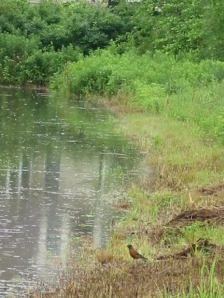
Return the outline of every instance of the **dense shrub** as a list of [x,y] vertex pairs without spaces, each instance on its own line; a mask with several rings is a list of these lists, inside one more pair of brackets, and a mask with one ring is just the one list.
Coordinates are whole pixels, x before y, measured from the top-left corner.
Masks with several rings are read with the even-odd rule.
[[52,88],[57,90],[57,81],[64,80],[64,89],[69,89],[74,95],[84,95],[88,93],[102,93],[107,95],[116,94],[119,89],[124,87],[132,92],[135,88],[139,89],[139,84],[143,85],[147,85],[156,89],[155,85],[162,87],[166,94],[178,93],[190,87],[205,86],[214,81],[221,81],[224,77],[224,63],[218,61],[204,60],[199,63],[192,62],[186,59],[178,60],[171,55],[164,54],[159,52],[152,55],[149,52],[143,55],[139,55],[134,51],[127,52],[121,55],[109,50],[97,51],[86,57],[84,57],[74,64],[69,64],[61,74],[57,74],[52,81]]
[[65,60],[63,56],[66,48],[72,48],[79,49],[85,55],[94,50],[108,46],[111,41],[127,33],[127,30],[131,31],[132,25],[125,20],[121,16],[105,6],[93,5],[87,2],[69,2],[65,4],[54,1],[43,1],[38,5],[30,5],[29,0],[2,0],[0,4],[0,35],[1,54],[0,78],[3,83],[11,82],[12,83],[28,82],[37,83],[47,83],[54,72],[63,67],[63,63],[69,61],[74,61],[74,55],[77,56],[77,50],[74,54],[68,49]]
[[0,81],[4,83],[12,83],[21,84],[25,83],[42,84],[47,83],[52,75],[60,69],[62,69],[65,63],[69,61],[78,61],[80,53],[79,49],[74,49],[72,45],[63,48],[59,51],[55,52],[52,47],[44,50],[39,49],[37,40],[35,38],[27,39],[25,37],[9,34],[0,34]]

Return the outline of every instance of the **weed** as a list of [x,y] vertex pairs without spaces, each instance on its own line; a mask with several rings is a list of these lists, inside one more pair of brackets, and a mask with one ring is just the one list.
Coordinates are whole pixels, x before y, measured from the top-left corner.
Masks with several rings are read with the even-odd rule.
[[104,264],[112,262],[114,257],[112,253],[108,253],[104,252],[100,251],[102,252],[97,252],[96,255],[96,259],[99,263]]

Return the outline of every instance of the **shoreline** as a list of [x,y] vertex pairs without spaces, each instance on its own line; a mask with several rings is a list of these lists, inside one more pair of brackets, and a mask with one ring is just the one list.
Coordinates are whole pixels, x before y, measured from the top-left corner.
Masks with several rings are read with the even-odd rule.
[[[47,294],[51,297],[70,297],[107,297],[134,297],[135,293],[138,293],[136,297],[171,297],[169,293],[174,293],[178,297],[178,293],[182,293],[183,297],[187,297],[190,285],[192,288],[192,293],[196,296],[198,289],[205,291],[213,291],[213,289],[207,289],[207,283],[215,279],[221,282],[223,271],[220,267],[223,263],[222,254],[224,239],[220,236],[222,232],[222,224],[215,221],[214,211],[218,209],[222,216],[222,200],[224,196],[222,185],[222,171],[221,167],[222,155],[222,147],[212,142],[208,147],[203,133],[196,125],[173,120],[165,115],[150,115],[146,113],[127,112],[123,107],[119,113],[119,106],[114,107],[118,120],[115,124],[114,130],[124,133],[125,137],[134,142],[140,151],[148,152],[148,166],[153,168],[155,175],[153,181],[146,179],[137,183],[133,183],[124,195],[123,204],[129,208],[126,216],[115,225],[114,232],[105,250],[97,250],[87,244],[83,246],[83,251],[80,263],[75,265],[74,270],[78,268],[86,268],[81,271],[82,278],[78,281],[69,279],[57,293]],[[130,242],[138,251],[149,259],[146,264],[139,261],[133,262],[129,255],[126,247]],[[221,283],[217,282],[216,290],[222,291]],[[210,275],[202,274],[203,266]],[[178,220],[178,216],[185,214],[187,215]],[[204,254],[209,248],[212,253]],[[191,215],[190,211],[194,212],[194,219]],[[28,297],[46,297],[37,295]],[[211,177],[205,174],[212,172]],[[218,259],[219,265],[214,265]],[[137,280],[135,284],[130,281]]]
[[4,85],[0,84],[0,88],[5,89],[18,89],[22,90],[26,89],[31,90],[40,90],[49,91],[49,86],[41,85],[26,84],[22,85]]

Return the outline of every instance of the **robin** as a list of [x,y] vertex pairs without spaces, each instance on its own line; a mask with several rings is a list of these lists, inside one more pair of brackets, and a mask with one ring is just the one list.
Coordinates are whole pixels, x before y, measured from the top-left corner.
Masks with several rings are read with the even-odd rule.
[[133,247],[133,246],[129,244],[128,246],[127,244],[127,246],[129,250],[130,256],[134,259],[143,259],[146,263],[146,260],[149,260],[143,256],[136,251]]

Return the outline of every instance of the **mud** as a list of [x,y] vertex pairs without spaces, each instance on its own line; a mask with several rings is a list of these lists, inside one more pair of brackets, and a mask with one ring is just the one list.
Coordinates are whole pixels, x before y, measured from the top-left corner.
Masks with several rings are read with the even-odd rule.
[[196,241],[197,242],[191,244],[186,248],[185,248],[178,252],[171,254],[165,255],[161,255],[157,257],[156,256],[156,260],[161,260],[173,258],[174,259],[184,259],[186,258],[195,256],[196,253],[200,251],[204,253],[206,255],[210,254],[223,253],[224,251],[224,246],[219,246],[210,242],[208,239],[203,239],[201,238]]
[[204,187],[200,189],[199,190],[200,193],[204,195],[215,196],[217,196],[219,193],[224,192],[224,184],[219,184],[219,185],[208,187]]
[[178,227],[182,226],[189,225],[197,221],[202,222],[218,225],[223,225],[224,223],[224,207],[215,207],[211,208],[204,208],[184,211],[179,214],[166,224],[166,226],[171,226]]

